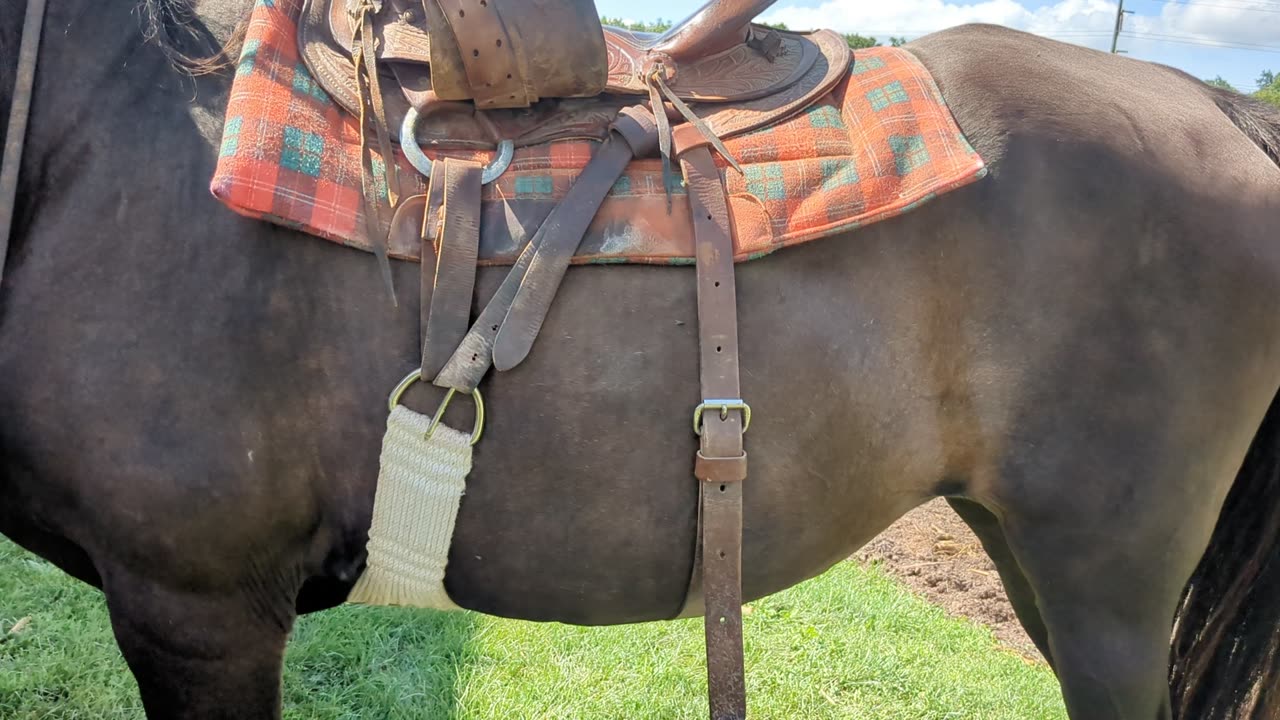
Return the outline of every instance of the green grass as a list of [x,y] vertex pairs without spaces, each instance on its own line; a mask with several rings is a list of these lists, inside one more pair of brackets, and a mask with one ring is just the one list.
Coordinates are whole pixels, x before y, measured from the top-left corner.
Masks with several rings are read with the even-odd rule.
[[[705,718],[705,682],[700,620],[606,628],[587,628],[509,621],[466,613],[437,613],[396,609],[345,607],[300,620],[288,653],[285,681],[286,718],[301,720],[524,719]],[[747,674],[753,719],[998,720],[1066,719],[1053,674],[997,647],[987,629],[952,619],[903,589],[876,569],[844,563],[819,578],[753,604],[746,618]],[[101,595],[0,539],[0,699],[0,718],[7,720],[131,719],[142,717],[134,683],[113,642]],[[15,621],[31,617],[21,633],[7,634]]]

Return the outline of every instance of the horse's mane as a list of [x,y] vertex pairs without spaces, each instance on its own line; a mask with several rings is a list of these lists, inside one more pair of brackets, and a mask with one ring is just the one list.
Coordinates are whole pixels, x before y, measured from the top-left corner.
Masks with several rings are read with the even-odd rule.
[[212,74],[233,67],[238,58],[247,28],[248,14],[244,13],[230,39],[220,44],[196,23],[195,0],[142,0],[139,9],[144,37],[161,48],[177,68],[194,75]]
[[1224,88],[1210,88],[1217,105],[1231,120],[1240,129],[1278,164],[1280,164],[1280,110],[1260,100]]

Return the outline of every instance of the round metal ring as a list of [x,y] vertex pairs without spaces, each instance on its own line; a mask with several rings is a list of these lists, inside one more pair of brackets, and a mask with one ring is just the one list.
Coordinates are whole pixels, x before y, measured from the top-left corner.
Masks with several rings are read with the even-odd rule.
[[[473,447],[478,443],[483,433],[485,418],[485,408],[483,398],[478,388],[471,391],[471,395],[475,404],[475,421],[470,443]],[[415,383],[422,379],[421,368],[414,370],[398,383],[391,393],[388,400],[388,409],[390,413],[400,402],[405,392]],[[424,436],[424,440],[430,438],[439,424],[450,402],[458,391],[454,388],[450,388],[433,416],[432,420]]]
[[[425,177],[431,177],[432,160],[423,153],[416,139],[416,127],[421,117],[416,108],[410,107],[402,123],[400,134],[400,144],[406,158],[415,169]],[[509,168],[514,156],[514,143],[510,140],[503,140],[498,143],[497,154],[482,170],[482,183],[487,184],[491,183],[499,177]]]

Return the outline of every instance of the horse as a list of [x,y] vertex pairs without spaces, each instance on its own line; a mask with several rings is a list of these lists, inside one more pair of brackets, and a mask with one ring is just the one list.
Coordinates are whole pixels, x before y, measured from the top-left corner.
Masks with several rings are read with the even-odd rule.
[[[901,217],[738,265],[742,390],[753,406],[742,559],[745,598],[758,598],[823,573],[921,502],[945,496],[992,556],[1020,620],[1056,673],[1072,720],[1280,719],[1280,402],[1280,113],[1175,70],[992,26],[971,25],[929,35],[906,45],[930,70],[990,175]],[[180,60],[233,51],[243,0],[50,0],[0,305],[0,533],[103,592],[115,635],[150,718],[279,718],[283,651],[296,616],[342,604],[364,567],[386,393],[417,360],[417,316],[407,301],[393,307],[368,256],[229,212],[209,196],[230,73],[193,73]],[[458,518],[445,578],[450,598],[462,608],[510,618],[596,625],[664,620],[680,612],[692,571],[697,519],[688,410],[697,393],[696,292],[691,268],[632,266],[572,267],[527,362],[484,381],[490,416]],[[1,68],[13,68],[26,0],[5,0],[0,19]],[[476,291],[482,301],[495,291],[504,270],[482,268]],[[417,268],[395,262],[396,288],[413,291]],[[419,385],[405,402],[430,409],[440,398]],[[12,104],[11,76],[0,90],[0,111]]]

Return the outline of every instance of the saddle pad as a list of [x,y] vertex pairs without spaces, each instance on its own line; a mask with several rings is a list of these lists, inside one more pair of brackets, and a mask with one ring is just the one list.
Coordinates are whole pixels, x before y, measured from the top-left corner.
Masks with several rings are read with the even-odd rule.
[[[930,74],[915,57],[903,49],[879,47],[858,51],[853,71],[826,98],[791,120],[725,141],[744,171],[741,175],[717,158],[729,193],[737,261],[758,258],[778,249],[844,232],[906,212],[933,198],[986,176],[985,165],[959,130]],[[301,0],[269,0],[256,3],[229,100],[219,160],[211,185],[212,194],[237,212],[365,250],[372,248],[364,232],[358,124],[326,95],[301,63],[295,37]],[[692,264],[694,260],[692,229],[685,189],[672,186],[670,213],[659,160],[636,160],[613,187],[580,245],[574,263]],[[588,162],[596,143],[571,140],[518,149],[508,171],[484,190],[480,263],[509,265]],[[405,195],[424,192],[424,181],[395,150]],[[487,160],[487,152],[424,148],[428,156]],[[416,260],[420,251],[417,241],[401,239],[391,246],[392,257]]]

